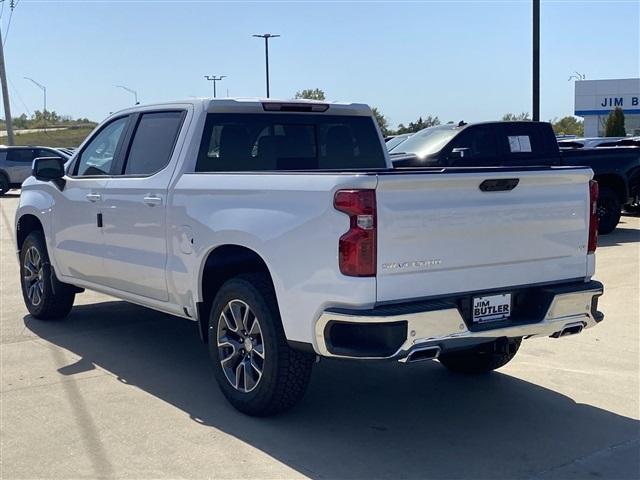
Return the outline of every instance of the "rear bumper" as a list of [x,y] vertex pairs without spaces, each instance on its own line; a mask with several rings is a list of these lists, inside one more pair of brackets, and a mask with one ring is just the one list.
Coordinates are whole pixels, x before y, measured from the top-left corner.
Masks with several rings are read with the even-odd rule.
[[509,320],[481,325],[471,324],[469,307],[472,297],[494,292],[477,292],[433,300],[380,306],[370,310],[329,309],[322,313],[315,326],[316,343],[319,354],[329,357],[376,360],[393,359],[404,361],[415,352],[433,348],[436,353],[463,348],[504,338],[552,336],[557,338],[566,333],[579,333],[582,329],[592,327],[604,319],[604,315],[597,310],[598,299],[603,293],[603,285],[596,281],[506,289],[500,292],[511,292],[517,304]]

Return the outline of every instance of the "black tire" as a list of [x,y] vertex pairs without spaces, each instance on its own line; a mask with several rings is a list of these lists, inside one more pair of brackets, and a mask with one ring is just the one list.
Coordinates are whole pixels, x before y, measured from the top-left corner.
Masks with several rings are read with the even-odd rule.
[[598,210],[599,224],[598,233],[604,235],[612,232],[618,224],[621,216],[622,207],[618,196],[614,190],[606,186],[600,186],[598,200]]
[[484,344],[477,347],[453,352],[441,354],[438,359],[443,366],[450,370],[458,373],[471,374],[478,374],[487,373],[497,369],[505,365],[514,358],[521,344],[522,338],[510,338],[506,345],[499,345],[495,343]]
[[10,186],[9,182],[7,178],[4,174],[0,173],[0,196],[4,195],[10,190]]
[[[41,231],[34,231],[27,236],[20,250],[20,273],[23,298],[26,306],[30,314],[37,319],[46,320],[60,319],[66,317],[70,311],[74,302],[76,289],[72,286],[61,282],[57,280],[50,264],[44,236]],[[39,260],[35,261],[36,255]]]
[[[281,321],[274,291],[268,276],[264,274],[251,273],[237,276],[224,283],[215,298],[210,312],[208,336],[208,345],[216,379],[223,394],[234,407],[243,413],[254,416],[267,416],[276,414],[292,408],[303,396],[309,381],[315,355],[292,349],[287,343]],[[229,325],[233,326],[235,320],[224,320],[223,311],[235,318],[232,305],[240,309],[237,316],[245,319],[246,328],[243,332],[236,324],[237,333]],[[222,347],[217,344],[220,336]],[[222,365],[221,360],[225,361],[226,369]],[[260,367],[252,369],[246,365]],[[261,374],[256,375],[261,366]],[[256,329],[254,320],[259,324]],[[247,307],[250,313],[245,314]]]

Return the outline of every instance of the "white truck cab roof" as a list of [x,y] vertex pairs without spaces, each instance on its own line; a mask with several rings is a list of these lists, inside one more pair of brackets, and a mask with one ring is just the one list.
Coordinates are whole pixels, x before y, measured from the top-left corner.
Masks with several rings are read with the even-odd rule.
[[345,115],[368,116],[372,115],[371,109],[367,104],[330,101],[323,101],[303,99],[281,99],[249,97],[225,98],[217,99],[196,97],[181,100],[143,104],[137,105],[112,113],[110,117],[134,112],[160,108],[174,108],[189,105],[211,113],[253,113],[276,112],[317,113],[325,113],[333,115]]

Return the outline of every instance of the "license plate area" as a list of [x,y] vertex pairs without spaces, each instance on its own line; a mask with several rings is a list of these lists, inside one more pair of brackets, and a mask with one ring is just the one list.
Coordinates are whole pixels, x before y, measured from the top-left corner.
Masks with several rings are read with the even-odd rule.
[[511,315],[512,305],[511,293],[498,294],[473,297],[471,311],[473,324],[484,324],[493,322],[497,322],[509,319]]

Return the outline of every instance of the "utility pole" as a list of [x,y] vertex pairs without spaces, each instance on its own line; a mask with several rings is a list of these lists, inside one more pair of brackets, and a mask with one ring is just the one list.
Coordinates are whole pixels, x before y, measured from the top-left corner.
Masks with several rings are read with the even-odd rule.
[[533,75],[532,82],[533,87],[532,98],[533,103],[532,108],[533,115],[532,116],[533,121],[540,121],[540,0],[533,0],[533,47],[532,70]]
[[138,99],[137,92],[134,90],[128,87],[121,85],[115,85],[116,88],[120,88],[125,90],[134,95],[134,99],[135,105],[138,105],[139,104]]
[[44,98],[44,102],[43,115],[44,116],[47,111],[47,98],[46,87],[33,79],[29,77],[23,77],[23,78],[32,82],[33,83],[43,91]]
[[216,98],[216,85],[217,81],[221,81],[222,79],[227,77],[224,75],[219,76],[213,75],[205,75],[204,78],[209,81],[213,82],[213,98]]
[[258,35],[260,34],[255,34],[251,36],[259,38],[264,38],[265,42],[265,56],[266,78],[266,97],[268,98],[270,97],[269,78],[269,67],[268,44],[268,40],[271,38],[276,38],[281,36],[268,33]]
[[5,64],[3,42],[1,28],[0,30],[0,75],[2,92],[4,107],[6,125],[8,141],[8,145],[10,146],[14,145],[14,134],[12,126],[12,121],[9,97]]

